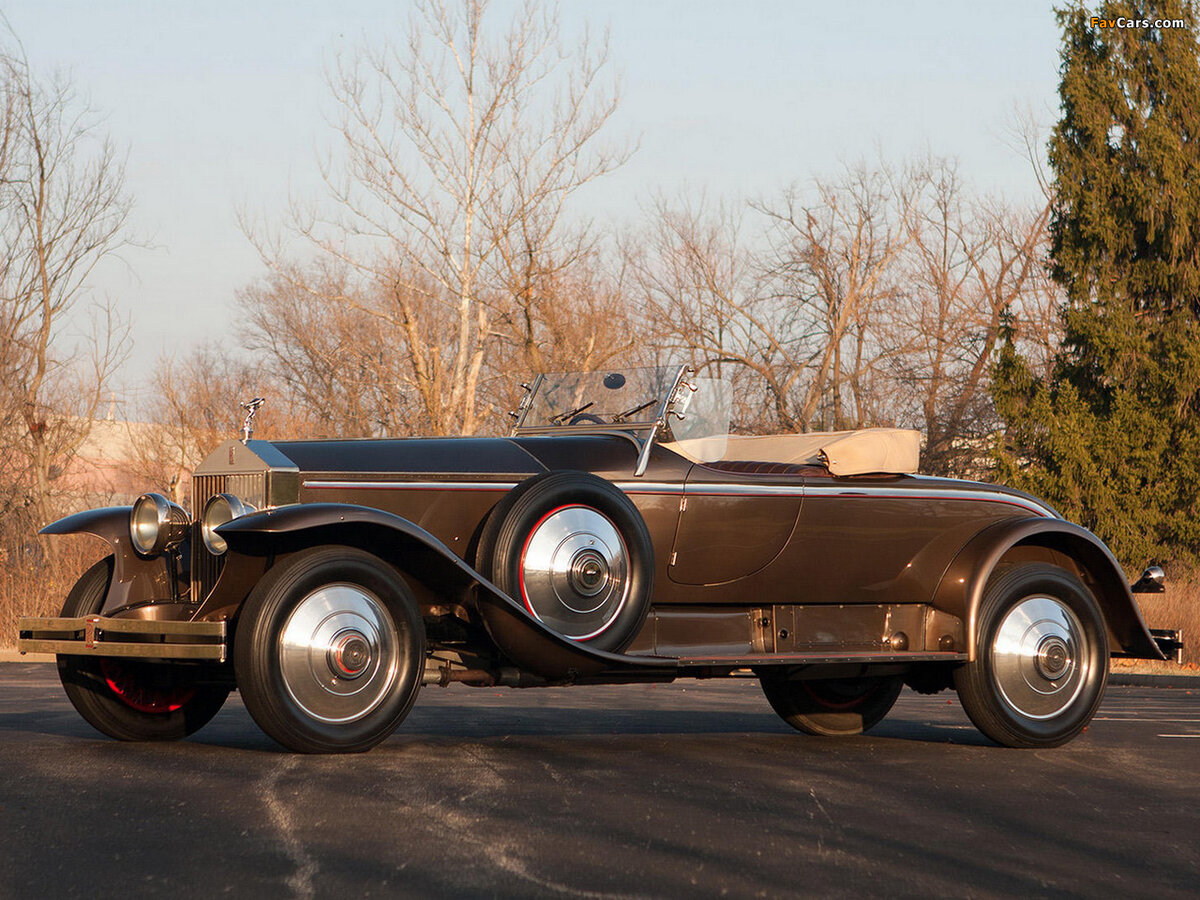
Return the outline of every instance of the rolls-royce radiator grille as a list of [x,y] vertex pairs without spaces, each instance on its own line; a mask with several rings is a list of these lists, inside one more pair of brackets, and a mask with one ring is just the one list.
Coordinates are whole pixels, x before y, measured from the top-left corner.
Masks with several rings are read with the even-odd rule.
[[205,505],[212,496],[222,493],[228,493],[238,497],[259,510],[265,506],[265,493],[266,479],[263,473],[253,474],[210,475],[192,475],[192,510],[193,520],[191,574],[191,595],[194,603],[203,600],[215,584],[221,568],[222,560],[209,552],[204,544],[199,523]]

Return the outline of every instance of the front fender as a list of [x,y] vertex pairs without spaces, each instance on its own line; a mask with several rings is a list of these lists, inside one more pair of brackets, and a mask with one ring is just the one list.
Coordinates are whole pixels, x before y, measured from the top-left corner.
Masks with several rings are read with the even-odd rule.
[[122,506],[87,510],[64,517],[43,527],[38,533],[45,535],[57,535],[87,533],[98,536],[113,543],[123,535],[128,538],[130,506]]
[[215,529],[226,540],[232,553],[253,556],[263,556],[288,550],[301,543],[346,543],[378,555],[407,576],[418,579],[440,597],[450,591],[474,590],[475,603],[487,603],[498,609],[510,627],[489,631],[500,650],[522,668],[554,680],[595,675],[612,669],[647,668],[661,669],[675,661],[625,656],[596,650],[559,635],[528,614],[527,610],[469,565],[434,535],[407,519],[378,509],[348,504],[310,503],[276,508],[237,518]]
[[157,601],[165,603],[178,602],[178,589],[171,576],[170,558],[164,555],[149,559],[141,557],[132,547],[129,529],[130,506],[92,509],[67,516],[43,527],[38,533],[47,535],[92,534],[106,541],[112,546],[114,563],[113,573],[100,614],[108,615],[131,605]]
[[996,566],[1009,551],[1022,546],[1042,547],[1062,554],[1073,560],[1089,577],[1113,639],[1125,655],[1149,659],[1165,659],[1150,633],[1130,590],[1121,567],[1102,541],[1085,528],[1062,519],[1037,518],[1007,519],[982,529],[960,550],[942,578],[934,597],[934,606],[964,618],[967,623],[968,656],[973,660],[976,656],[979,612],[988,580]]

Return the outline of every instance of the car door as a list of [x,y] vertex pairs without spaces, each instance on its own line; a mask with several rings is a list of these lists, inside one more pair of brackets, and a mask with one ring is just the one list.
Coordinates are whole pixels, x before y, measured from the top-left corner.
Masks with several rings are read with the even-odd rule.
[[769,473],[772,464],[736,464],[735,469],[723,469],[716,465],[696,465],[689,471],[680,502],[680,513],[667,574],[674,583],[688,585],[711,585],[727,583],[752,575],[769,565],[787,545],[796,526],[802,505],[804,491],[801,477],[775,474],[760,474],[755,465]]

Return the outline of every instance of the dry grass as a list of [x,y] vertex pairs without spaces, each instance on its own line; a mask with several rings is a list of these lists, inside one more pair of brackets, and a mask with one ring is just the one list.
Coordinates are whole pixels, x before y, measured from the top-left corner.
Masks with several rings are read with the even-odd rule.
[[29,543],[20,551],[0,551],[0,648],[14,648],[17,640],[17,619],[22,616],[49,616],[58,615],[67,593],[86,569],[109,552],[107,544],[89,535],[51,538],[38,538],[36,543]]

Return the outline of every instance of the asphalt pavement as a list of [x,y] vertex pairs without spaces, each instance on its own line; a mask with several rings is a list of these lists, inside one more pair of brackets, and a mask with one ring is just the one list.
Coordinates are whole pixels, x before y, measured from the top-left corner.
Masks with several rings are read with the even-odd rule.
[[352,897],[1033,896],[1197,896],[1200,885],[1200,690],[1113,686],[1089,731],[1065,747],[1041,752],[996,748],[973,729],[952,693],[923,697],[906,691],[889,718],[868,736],[822,740],[794,733],[771,712],[753,680],[537,690],[425,688],[409,721],[386,743],[362,756],[311,757],[286,754],[259,732],[235,695],[212,723],[189,741],[167,745],[123,744],[100,737],[69,707],[51,664],[0,664],[0,897]]

